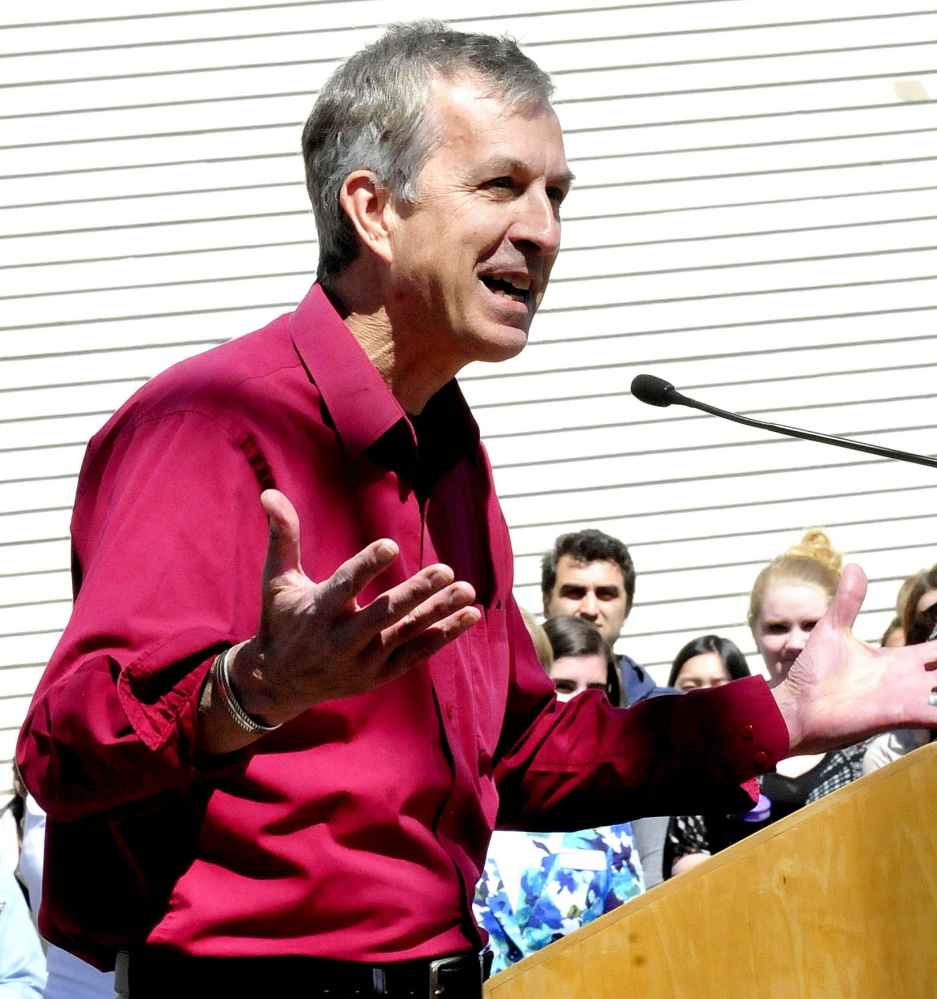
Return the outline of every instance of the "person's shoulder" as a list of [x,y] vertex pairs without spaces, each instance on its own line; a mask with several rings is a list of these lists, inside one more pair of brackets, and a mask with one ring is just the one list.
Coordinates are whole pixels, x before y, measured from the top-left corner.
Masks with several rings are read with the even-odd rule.
[[619,668],[621,673],[623,687],[629,704],[634,704],[650,698],[666,695],[683,693],[676,688],[660,686],[653,680],[648,671],[627,655],[621,654],[619,658]]
[[292,379],[308,392],[309,383],[302,370],[302,363],[293,348],[286,314],[261,329],[222,343],[177,362],[149,380],[126,401],[96,436],[97,440],[171,416],[190,414],[225,424],[250,420],[253,413],[268,414],[284,404],[291,394],[285,387]]

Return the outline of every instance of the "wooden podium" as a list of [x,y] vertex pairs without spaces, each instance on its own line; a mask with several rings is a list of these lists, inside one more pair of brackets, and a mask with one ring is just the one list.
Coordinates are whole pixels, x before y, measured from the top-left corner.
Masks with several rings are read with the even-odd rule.
[[493,977],[485,987],[485,999],[812,999],[937,999],[937,743],[927,746],[767,828]]

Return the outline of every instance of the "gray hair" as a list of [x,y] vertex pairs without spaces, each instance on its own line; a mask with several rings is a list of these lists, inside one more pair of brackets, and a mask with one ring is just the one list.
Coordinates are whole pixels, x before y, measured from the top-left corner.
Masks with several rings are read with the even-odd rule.
[[548,105],[554,89],[550,77],[520,50],[512,38],[457,32],[436,21],[424,20],[392,26],[381,38],[349,58],[334,71],[323,87],[303,130],[302,143],[307,187],[316,221],[320,245],[317,279],[325,285],[357,257],[359,246],[358,235],[340,203],[340,190],[349,173],[361,169],[372,171],[378,183],[403,205],[413,204],[416,198],[416,179],[439,142],[428,109],[428,90],[437,77],[451,79],[462,73],[474,74],[489,84],[497,95],[510,105]]

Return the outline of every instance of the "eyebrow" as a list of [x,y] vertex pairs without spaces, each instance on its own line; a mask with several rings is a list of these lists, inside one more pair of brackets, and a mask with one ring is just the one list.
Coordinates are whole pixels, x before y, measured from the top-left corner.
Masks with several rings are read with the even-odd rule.
[[[486,172],[509,174],[518,171],[525,171],[529,169],[529,165],[522,161],[511,157],[500,157],[496,156],[485,163]],[[549,179],[549,184],[564,186],[568,191],[572,186],[575,180],[575,174],[569,169]]]

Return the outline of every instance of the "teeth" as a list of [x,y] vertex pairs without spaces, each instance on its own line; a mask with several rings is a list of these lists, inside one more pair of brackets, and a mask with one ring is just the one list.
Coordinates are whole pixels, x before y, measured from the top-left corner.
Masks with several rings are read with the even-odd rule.
[[491,279],[503,282],[510,285],[521,293],[525,293],[531,288],[531,282],[529,278],[522,276],[499,273],[490,274]]

